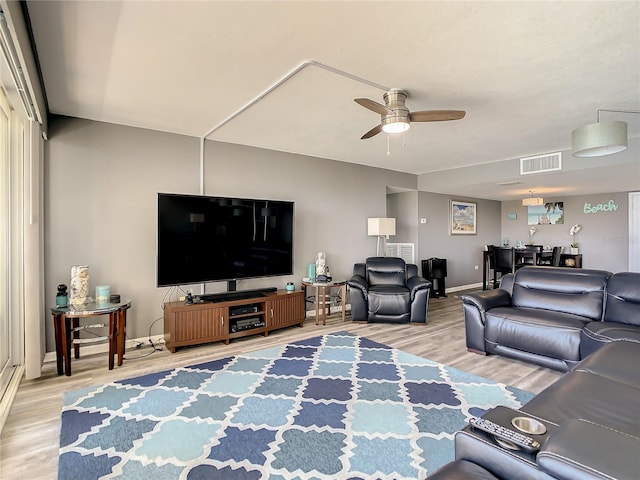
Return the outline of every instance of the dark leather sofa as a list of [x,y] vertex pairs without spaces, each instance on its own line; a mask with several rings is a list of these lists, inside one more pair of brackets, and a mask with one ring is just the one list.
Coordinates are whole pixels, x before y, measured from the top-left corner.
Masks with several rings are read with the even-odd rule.
[[582,361],[573,369],[514,413],[534,418],[545,424],[549,431],[538,453],[509,450],[499,445],[490,435],[467,426],[455,435],[455,460],[428,477],[433,480],[490,479],[506,480],[517,479],[527,480],[554,479],[573,480],[610,479],[629,480],[639,478],[640,472],[640,370],[637,365],[640,354],[640,342],[611,341]]
[[431,283],[418,275],[418,267],[413,264],[406,264],[402,258],[392,257],[371,257],[366,259],[365,263],[354,264],[353,277],[346,282],[350,289],[351,317],[355,321],[398,323],[426,323],[429,293],[431,288]]
[[497,354],[531,362],[562,371],[570,370],[581,360],[611,341],[622,340],[640,342],[640,273],[626,272],[613,274],[608,271],[549,267],[523,267],[514,274],[504,275],[498,289],[460,295],[463,305],[467,348],[471,351],[484,354]]

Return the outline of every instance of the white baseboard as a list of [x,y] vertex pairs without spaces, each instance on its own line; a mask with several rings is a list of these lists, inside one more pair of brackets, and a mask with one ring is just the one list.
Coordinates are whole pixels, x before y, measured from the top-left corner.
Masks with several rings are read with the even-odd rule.
[[[81,348],[81,354],[86,355],[90,355],[104,353],[108,353],[108,345],[105,341],[105,343],[83,346]],[[125,340],[125,351],[136,350],[138,345],[141,345],[141,348],[150,346],[149,337],[140,337],[142,338],[130,339]],[[164,334],[151,336],[151,340],[154,345],[164,345]],[[56,351],[45,353],[44,361],[45,363],[50,362],[56,362]]]
[[446,288],[445,291],[447,293],[478,288],[479,289],[483,288],[482,287],[482,283],[476,283],[472,284],[464,285],[448,288]]

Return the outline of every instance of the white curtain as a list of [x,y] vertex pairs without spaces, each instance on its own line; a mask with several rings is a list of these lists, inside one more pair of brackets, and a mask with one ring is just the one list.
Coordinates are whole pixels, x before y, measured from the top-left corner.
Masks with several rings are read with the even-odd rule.
[[[2,2],[2,13],[0,17],[0,74],[0,211],[0,340],[0,427],[1,431],[24,371],[29,379],[40,376],[44,350],[44,324],[46,313],[44,306],[43,220],[42,216],[43,180],[43,159],[42,136],[47,124],[46,107],[34,56],[31,51],[29,37],[20,2]],[[21,76],[14,76],[15,71],[21,72]]]
[[29,140],[28,151],[25,156],[24,195],[24,290],[23,294],[24,304],[24,336],[25,354],[24,361],[26,379],[35,378],[41,376],[41,368],[45,351],[45,323],[47,319],[44,297],[44,254],[43,249],[44,243],[43,234],[44,230],[43,213],[43,143],[40,127],[36,122],[30,122],[30,128],[26,135]]

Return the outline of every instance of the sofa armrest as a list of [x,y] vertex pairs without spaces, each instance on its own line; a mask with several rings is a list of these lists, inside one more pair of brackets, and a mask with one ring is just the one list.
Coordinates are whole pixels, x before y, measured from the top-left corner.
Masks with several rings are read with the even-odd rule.
[[367,290],[368,286],[364,277],[359,275],[355,275],[347,281],[347,285],[349,288],[349,295],[351,307],[351,314],[354,321],[368,321],[368,294]]
[[411,304],[410,323],[427,323],[428,307],[428,303],[431,283],[420,277],[411,277],[420,280],[416,283],[409,282],[408,286],[411,290]]
[[614,478],[618,479],[637,478],[639,466],[640,438],[604,426],[580,419],[572,419],[562,423],[556,431],[550,435],[537,456],[537,462],[541,470],[550,475],[561,480],[610,479]]
[[368,286],[366,280],[361,275],[355,275],[347,281],[347,285],[351,288],[355,289],[360,290],[366,298]]
[[418,276],[412,276],[407,281],[407,286],[411,293],[411,300],[413,301],[417,292],[421,290],[430,289],[431,287],[431,283],[422,277]]
[[485,312],[493,308],[511,305],[511,297],[507,292],[501,289],[489,290],[460,295],[463,305],[463,311],[465,323],[465,328],[466,344],[468,349],[478,353],[482,353],[486,352],[485,337],[485,325],[486,323]]
[[500,289],[494,289],[483,291],[463,294],[459,297],[464,304],[472,306],[476,308],[483,313],[491,309],[499,307],[510,306],[511,304],[511,297],[507,291]]

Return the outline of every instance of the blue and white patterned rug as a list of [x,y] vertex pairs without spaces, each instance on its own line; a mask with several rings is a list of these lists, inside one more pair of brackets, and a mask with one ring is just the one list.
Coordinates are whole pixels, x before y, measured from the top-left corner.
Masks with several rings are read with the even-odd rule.
[[277,480],[308,479],[420,479],[454,458],[453,434],[465,426],[469,418],[499,404],[516,408],[530,399],[532,394],[418,357],[348,332],[339,332],[223,359],[65,393],[61,428],[58,479],[210,479]]

